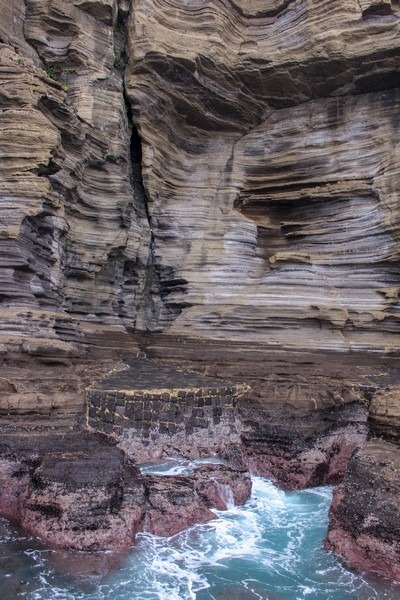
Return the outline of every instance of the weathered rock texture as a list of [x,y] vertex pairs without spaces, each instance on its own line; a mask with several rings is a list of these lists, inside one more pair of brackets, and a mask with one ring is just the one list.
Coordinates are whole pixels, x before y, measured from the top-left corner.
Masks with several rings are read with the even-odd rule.
[[398,348],[399,236],[399,27],[400,10],[397,2],[359,0],[238,2],[165,0],[44,2],[21,0],[1,3],[2,19],[0,34],[1,78],[1,268],[1,339],[28,351],[37,337],[70,352],[69,342],[91,340],[92,329],[85,326],[162,330],[196,337],[260,341],[279,347],[387,351]]
[[141,0],[135,4],[130,27],[131,39],[135,41],[126,73],[127,90],[143,141],[143,173],[155,243],[154,259],[160,274],[165,300],[157,325],[175,333],[225,339],[264,341],[272,346],[349,350],[388,350],[398,348],[399,234],[399,122],[397,117],[399,105],[400,13],[397,2],[326,1],[254,2]]
[[363,569],[377,570],[398,580],[400,579],[400,536],[399,475],[400,463],[398,447],[380,440],[368,442],[361,451],[354,456],[350,462],[346,480],[335,489],[333,502],[330,511],[330,523],[326,546],[340,554],[351,564]]
[[399,384],[394,377],[387,385],[374,391],[371,403],[369,419],[371,438],[351,459],[343,482],[335,489],[333,502],[330,511],[330,523],[326,546],[340,555],[350,564],[363,569],[372,569],[400,581],[400,506],[399,502],[400,486],[399,470],[400,464]]
[[116,441],[125,452],[137,462],[143,462],[166,455],[179,453],[183,456],[193,458],[220,454],[226,446],[240,443],[237,407],[237,400],[249,387],[244,385],[229,386],[218,380],[199,376],[194,373],[185,374],[177,370],[155,364],[150,361],[142,359],[129,361],[125,368],[92,385],[87,393],[86,419],[88,428],[92,431],[102,433]]
[[[398,0],[70,0],[0,0],[0,336],[2,429],[24,440],[29,431],[49,435],[52,426],[63,435],[78,427],[86,387],[116,365],[122,354],[134,355],[140,342],[156,357],[200,368],[210,375],[252,383],[253,391],[241,404],[243,445],[254,466],[289,487],[341,479],[349,456],[365,439],[365,402],[371,401],[370,431],[395,443],[399,438],[397,382],[380,385],[368,377],[395,366],[399,348],[399,210],[400,8]],[[69,513],[74,510],[55,477],[48,485]],[[129,531],[136,529],[137,513],[123,518]],[[162,337],[159,341],[129,335],[150,331]],[[33,503],[41,503],[39,489],[30,491]],[[48,475],[49,458],[38,468]],[[84,474],[85,459],[77,471]]]
[[374,436],[383,438],[400,446],[400,385],[393,382],[393,384],[382,390],[377,391],[373,397],[370,408],[370,430]]
[[0,448],[0,514],[17,522],[27,530],[52,546],[79,550],[120,549],[131,546],[138,531],[146,531],[159,535],[173,535],[192,525],[218,518],[211,509],[227,509],[229,499],[234,504],[242,504],[249,498],[251,491],[251,478],[245,469],[235,469],[222,465],[206,465],[199,467],[188,476],[166,476],[142,475],[122,451],[114,446],[106,445],[94,437],[77,432],[62,435],[49,432],[24,439],[14,434],[3,436]]
[[48,432],[46,436],[36,436],[32,439],[19,440],[14,436],[3,436],[1,450],[1,464],[0,509],[2,515],[15,520],[27,530],[54,546],[87,550],[128,547],[132,542],[143,521],[145,502],[145,489],[138,470],[130,466],[119,449],[102,445],[97,440],[80,435],[55,436]]
[[242,447],[247,462],[254,473],[272,478],[287,490],[326,483],[338,483],[344,475],[349,458],[366,441],[368,429],[368,406],[372,395],[379,389],[382,393],[388,381],[393,381],[394,374],[385,375],[386,370],[369,363],[363,365],[352,363],[351,358],[345,363],[337,356],[315,356],[304,354],[285,354],[281,358],[276,354],[267,352],[256,345],[244,352],[240,345],[231,345],[222,358],[222,344],[215,344],[200,347],[187,344],[184,349],[172,348],[170,340],[164,339],[167,349],[159,336],[154,339],[154,344],[147,347],[148,354],[163,361],[170,360],[189,366],[195,364],[198,369],[204,369],[207,375],[224,377],[235,383],[245,380],[250,386],[250,390],[238,399],[238,412]]
[[2,2],[2,31],[0,35],[1,119],[0,133],[1,249],[1,309],[0,331],[5,342],[19,344],[18,349],[30,349],[29,338],[44,338],[43,343],[69,352],[68,343],[83,339],[78,318],[99,324],[134,327],[145,285],[144,269],[150,256],[150,232],[137,165],[138,155],[134,141],[131,152],[132,125],[125,102],[118,47],[123,33],[117,20],[116,2],[17,1],[12,3]]

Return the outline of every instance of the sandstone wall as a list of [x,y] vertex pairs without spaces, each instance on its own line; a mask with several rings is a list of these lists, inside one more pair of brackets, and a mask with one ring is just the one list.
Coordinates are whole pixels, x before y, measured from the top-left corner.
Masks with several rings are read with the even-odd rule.
[[100,328],[164,331],[178,335],[268,343],[273,347],[339,350],[392,350],[398,347],[399,237],[399,4],[393,0],[278,1],[176,0],[98,1],[0,2],[3,17],[0,32],[1,80],[1,301],[0,330],[7,341],[29,351],[28,337],[53,339],[55,346],[89,339]]
[[266,342],[277,347],[301,347],[348,350],[397,348],[399,274],[399,148],[399,7],[397,2],[320,1],[258,2],[140,0],[134,4],[130,28],[130,58],[126,76],[127,90],[143,141],[143,172],[155,242],[154,260],[160,275],[164,302],[158,324],[179,335]]
[[112,0],[81,2],[21,0],[13,3],[1,2],[0,61],[1,84],[0,105],[1,256],[1,307],[0,330],[8,341],[27,345],[30,337],[54,340],[53,345],[83,340],[78,320],[127,328],[135,325],[146,283],[145,271],[150,257],[150,233],[138,166],[139,147],[124,96],[122,71],[125,10]]

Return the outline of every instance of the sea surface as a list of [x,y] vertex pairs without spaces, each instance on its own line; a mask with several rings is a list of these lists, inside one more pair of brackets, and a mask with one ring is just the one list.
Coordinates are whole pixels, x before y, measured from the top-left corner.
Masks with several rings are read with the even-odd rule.
[[[26,599],[31,600],[229,600],[396,600],[400,598],[400,585],[387,580],[347,569],[330,553],[323,549],[322,543],[326,534],[332,489],[328,486],[288,493],[278,490],[270,481],[254,476],[252,497],[244,506],[218,512],[219,519],[210,523],[196,526],[169,539],[146,534],[139,535],[136,543],[128,553],[71,553],[47,549],[5,520],[0,520],[0,600]],[[167,463],[145,467],[144,471],[162,473],[185,473],[191,469],[190,463]]]

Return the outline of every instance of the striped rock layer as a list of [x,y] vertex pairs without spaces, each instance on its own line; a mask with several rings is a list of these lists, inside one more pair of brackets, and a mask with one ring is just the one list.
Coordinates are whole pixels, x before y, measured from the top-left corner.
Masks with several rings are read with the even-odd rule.
[[1,205],[0,231],[1,339],[29,350],[30,338],[62,348],[106,329],[153,331],[211,339],[260,342],[277,348],[388,351],[398,348],[399,314],[399,200],[400,8],[398,0],[190,0],[98,0],[2,2],[0,33],[0,183]]
[[398,347],[395,335],[399,330],[399,120],[400,8],[398,2],[361,1],[231,1],[138,0],[130,20],[131,50],[126,76],[127,90],[143,141],[143,174],[154,238],[154,260],[160,277],[163,302],[156,325],[176,334],[248,342],[260,342],[283,348],[301,347],[334,350],[386,350]]

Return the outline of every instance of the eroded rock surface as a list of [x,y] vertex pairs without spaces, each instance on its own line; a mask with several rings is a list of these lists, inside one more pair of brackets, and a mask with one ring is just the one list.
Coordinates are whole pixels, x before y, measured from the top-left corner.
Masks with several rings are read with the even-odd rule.
[[4,153],[0,168],[2,203],[2,330],[4,342],[42,338],[57,345],[91,339],[86,325],[162,330],[181,335],[267,343],[284,348],[391,351],[397,349],[399,276],[398,145],[400,14],[399,3],[380,0],[253,2],[140,0],[135,1],[18,2],[2,2],[1,53],[1,140]]
[[344,557],[349,563],[362,569],[372,569],[400,580],[400,538],[399,475],[400,463],[398,447],[382,440],[371,440],[350,461],[345,481],[335,489],[333,501],[330,511],[330,523],[326,546]]
[[266,342],[275,347],[348,350],[397,348],[399,276],[395,265],[399,260],[398,162],[399,10],[397,2],[358,2],[354,0],[327,2],[229,2],[140,0],[133,11],[130,29],[134,49],[127,68],[127,90],[143,141],[143,173],[155,243],[154,261],[159,271],[165,299],[158,323],[178,335],[194,335],[204,338]]
[[219,454],[227,447],[240,442],[239,422],[237,408],[238,398],[249,389],[244,383],[232,385],[227,381],[210,378],[158,364],[144,358],[127,360],[123,368],[96,382],[87,390],[86,421],[88,430],[101,433],[113,440],[131,457],[137,462],[144,462],[164,456],[183,456],[187,458],[194,458]]
[[251,479],[247,469],[238,470],[224,465],[205,465],[197,467],[191,474],[183,476],[143,475],[122,450],[86,433],[76,431],[63,435],[48,432],[43,436],[36,434],[31,438],[12,435],[3,436],[0,448],[0,515],[13,520],[25,529],[53,547],[88,551],[109,549],[116,550],[131,547],[138,531],[146,531],[158,535],[171,536],[194,524],[218,518],[212,509],[224,510],[234,504],[243,504],[251,495]]
[[59,436],[47,432],[45,436],[22,440],[14,436],[3,436],[1,454],[2,470],[1,474],[0,511],[2,515],[13,519],[26,529],[52,546],[82,550],[115,549],[130,546],[143,520],[145,491],[140,472],[129,464],[120,450],[100,443],[94,437],[74,434]]
[[370,416],[369,424],[372,434],[385,439],[400,446],[400,387],[398,383],[393,382],[393,384],[388,386],[384,389],[377,391],[373,396],[369,412]]
[[[122,353],[135,354],[140,342],[160,360],[195,366],[213,376],[251,382],[253,392],[242,401],[243,441],[253,466],[289,487],[341,480],[351,453],[365,440],[365,404],[372,400],[369,423],[373,433],[398,442],[398,388],[368,380],[370,373],[396,366],[399,347],[399,110],[400,10],[398,0],[190,0],[76,0],[70,1],[0,0],[0,206],[0,395],[3,432],[15,434],[15,449],[24,456],[18,439],[37,431],[51,442],[52,426],[64,436],[79,425],[85,387],[118,365]],[[29,487],[30,519],[40,530],[40,517],[54,529],[47,539],[57,544],[57,513],[62,503],[64,524],[73,523],[76,516],[61,482],[69,462],[59,437],[59,465],[34,453],[19,470],[16,453],[2,465],[4,513],[13,517],[18,486]],[[103,541],[124,522],[134,532],[140,514],[134,511],[123,517],[109,514]],[[185,503],[206,519],[208,508],[196,506],[194,484],[185,483]],[[36,468],[39,481],[47,481],[47,499],[27,484]],[[159,341],[130,336],[132,332],[164,332]],[[50,499],[55,511],[33,510]],[[351,468],[346,490],[358,485]],[[72,461],[85,473],[85,458]],[[91,547],[89,531],[81,547]],[[120,473],[125,469],[112,449]],[[151,521],[163,523],[155,512]],[[216,497],[210,488],[204,495]]]
[[45,343],[68,350],[68,343],[81,341],[84,336],[77,320],[121,327],[132,327],[136,319],[146,283],[145,269],[150,255],[150,232],[138,168],[140,152],[125,101],[120,62],[117,58],[124,30],[118,19],[116,2],[44,2],[18,0],[9,7],[7,2],[1,2],[3,35],[0,39],[1,113],[1,132],[0,191],[2,199],[1,309],[0,330],[4,344],[29,344],[29,338],[43,338]]

